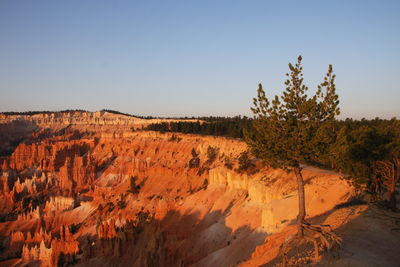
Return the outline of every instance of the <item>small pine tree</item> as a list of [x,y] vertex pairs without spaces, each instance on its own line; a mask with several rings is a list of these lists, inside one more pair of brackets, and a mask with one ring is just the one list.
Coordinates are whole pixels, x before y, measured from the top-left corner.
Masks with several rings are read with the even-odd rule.
[[217,147],[208,146],[207,151],[207,155],[208,161],[211,165],[212,162],[214,162],[218,155],[218,151],[219,152]]
[[197,158],[198,156],[198,155],[195,149],[193,148],[192,147],[191,154],[193,158]]
[[[282,252],[285,266],[287,247],[295,240],[303,239],[316,241],[313,236],[305,235],[305,218],[306,214],[304,184],[301,164],[312,161],[315,156],[321,153],[320,147],[313,145],[314,139],[318,132],[330,130],[330,126],[340,112],[338,107],[339,101],[335,89],[335,78],[331,64],[323,82],[319,85],[315,95],[311,97],[307,96],[308,87],[303,83],[302,60],[300,55],[295,65],[289,64],[290,73],[287,73],[286,88],[281,97],[276,96],[271,102],[267,97],[261,84],[259,84],[257,98],[252,99],[254,105],[251,109],[254,114],[253,131],[246,133],[246,140],[254,155],[266,161],[273,167],[279,167],[294,172],[297,181],[299,212],[297,218],[297,225],[298,229],[297,236],[284,244]],[[316,246],[316,253],[319,247]]]
[[255,166],[250,158],[249,153],[248,151],[245,151],[241,153],[238,159],[239,166],[238,167],[237,171],[240,172],[247,171],[251,168],[255,167]]
[[192,159],[189,160],[189,168],[198,168],[200,165],[200,160],[196,151],[193,147],[191,152],[192,156]]

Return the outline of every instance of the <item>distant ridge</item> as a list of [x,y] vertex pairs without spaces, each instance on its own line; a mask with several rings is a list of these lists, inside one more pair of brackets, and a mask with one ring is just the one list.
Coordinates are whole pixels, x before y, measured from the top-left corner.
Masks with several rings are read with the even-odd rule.
[[[67,110],[53,111],[28,111],[18,112],[12,111],[0,112],[0,114],[7,115],[22,115],[29,116],[41,114],[59,114],[63,113],[80,112],[95,113],[90,111],[81,109],[65,109]],[[119,111],[108,109],[101,109],[100,112],[105,112],[113,114],[126,116],[143,119],[155,119],[159,117],[148,116],[132,115],[134,114],[124,113]]]
[[148,116],[144,116],[134,115],[127,113],[120,112],[115,110],[106,109],[102,109],[102,110],[99,111],[102,112],[106,112],[114,114],[127,116],[132,117],[144,119],[155,119],[158,117]]
[[31,115],[44,114],[61,113],[78,112],[90,112],[90,111],[79,109],[72,110],[68,109],[67,110],[55,111],[32,111],[16,112],[12,111],[6,112],[0,112],[0,114],[9,115]]

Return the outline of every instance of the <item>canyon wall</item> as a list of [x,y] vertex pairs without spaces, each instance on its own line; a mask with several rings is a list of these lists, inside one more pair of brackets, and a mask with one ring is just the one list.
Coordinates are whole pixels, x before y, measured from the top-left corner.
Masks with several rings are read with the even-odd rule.
[[[86,111],[65,111],[61,112],[42,113],[31,115],[10,115],[0,114],[0,125],[7,125],[12,122],[22,122],[46,128],[53,128],[55,127],[75,125],[80,126],[105,126],[109,125],[114,126],[137,127],[154,123],[165,122],[172,122],[181,121],[178,119],[145,119],[137,117],[120,114],[116,114],[105,111],[90,112]],[[198,121],[196,120],[184,120],[187,121]]]
[[[291,173],[270,168],[256,159],[252,159],[256,167],[252,171],[239,170],[238,156],[248,148],[242,141],[217,137],[161,133],[131,130],[129,126],[114,132],[98,129],[77,139],[70,138],[70,132],[38,138],[31,142],[19,144],[10,156],[2,158],[0,179],[0,210],[2,217],[0,224],[0,239],[7,247],[0,255],[0,261],[14,261],[20,264],[37,263],[43,266],[55,266],[59,264],[75,264],[82,266],[227,266],[237,265],[252,256],[257,246],[263,244],[266,237],[293,223],[297,214],[297,196],[295,179]],[[338,174],[304,166],[304,175],[306,183],[306,204],[309,218],[331,211],[336,205],[346,202],[352,195],[352,189]],[[96,116],[73,118],[72,130],[86,131],[90,128],[83,121],[99,125],[110,123],[96,121]],[[35,119],[37,124],[49,126],[54,122],[61,124],[71,122],[65,117],[43,116]],[[216,158],[211,160],[207,152],[210,147],[217,152]]]

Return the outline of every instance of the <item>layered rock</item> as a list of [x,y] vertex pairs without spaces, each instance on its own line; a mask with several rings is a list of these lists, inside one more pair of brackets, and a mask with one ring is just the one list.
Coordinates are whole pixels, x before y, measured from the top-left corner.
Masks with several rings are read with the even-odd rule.
[[89,188],[93,185],[96,175],[96,167],[92,158],[88,155],[81,157],[77,156],[73,157],[67,157],[65,160],[64,165],[60,167],[57,176],[59,182],[59,186],[64,189],[67,189],[72,194],[77,190],[85,188]]
[[[41,240],[39,245],[28,245],[33,242],[26,241],[22,248],[22,261],[27,263],[36,261],[40,261],[42,266],[50,266],[48,267],[58,266],[60,261],[64,262],[60,264],[63,264],[71,260],[75,254],[79,251],[79,242],[74,239],[70,233],[68,229],[62,226],[60,230],[60,239],[53,238],[49,241],[44,238]],[[51,245],[46,247],[46,243]],[[22,235],[18,234],[18,238]]]
[[[269,233],[273,233],[290,223],[296,218],[298,211],[297,184],[293,173],[287,173],[282,170],[267,169],[259,173],[252,176],[245,174],[238,174],[225,168],[217,168],[210,171],[209,182],[211,186],[216,185],[220,185],[225,186],[231,189],[243,190],[247,192],[250,200],[255,203],[263,204],[262,225]],[[303,167],[303,174],[306,184],[305,189],[307,217],[313,217],[322,214],[332,209],[336,206],[347,201],[352,196],[353,191],[347,182],[338,174],[309,167]]]
[[30,220],[37,220],[41,219],[42,215],[42,212],[40,207],[37,207],[34,209],[24,213],[18,214],[17,220],[19,221]]
[[41,262],[41,266],[47,267],[54,266],[54,262],[52,262],[52,248],[47,248],[43,241],[42,241],[39,246],[34,245],[30,247],[29,245],[25,244],[22,249],[22,261],[27,263],[32,262],[39,261]]
[[[231,139],[178,134],[178,140],[170,135],[151,132],[135,132],[123,130],[116,133],[108,132],[88,134],[78,140],[69,140],[63,136],[51,136],[37,142],[22,144],[2,163],[2,211],[7,212],[12,211],[20,215],[0,223],[0,236],[8,243],[8,236],[15,249],[18,244],[25,244],[19,250],[25,263],[37,260],[54,267],[60,261],[71,262],[75,258],[84,265],[96,266],[101,258],[101,265],[140,266],[231,266],[248,257],[253,253],[256,246],[262,243],[267,235],[276,232],[293,221],[297,213],[297,200],[295,179],[292,174],[266,167],[258,167],[256,173],[250,174],[237,171],[238,157],[247,147],[243,142]],[[351,187],[341,180],[339,175],[306,167],[304,171],[308,215],[313,216],[323,213],[348,199],[351,194]],[[214,161],[208,160],[207,151],[209,147],[217,147],[218,155]],[[190,164],[193,160],[192,150],[196,150],[196,167]],[[63,123],[65,118],[49,118],[58,123]],[[234,164],[228,168],[223,163],[228,159]],[[6,209],[7,202],[6,198],[11,200],[10,208]]]
[[1,179],[0,187],[1,193],[6,195],[10,193],[13,188],[15,180],[16,180],[16,173],[10,170],[8,171],[2,172],[0,177]]
[[50,197],[50,200],[46,202],[44,210],[47,213],[56,213],[61,212],[67,210],[73,209],[74,208],[75,200],[72,198],[57,196],[53,197]]
[[33,236],[32,236],[30,232],[26,234],[20,231],[13,232],[11,233],[11,237],[10,246],[12,246],[17,243],[40,243],[43,241],[47,244],[51,243],[52,238],[51,234],[46,231],[42,228],[40,228],[39,232],[35,232]]
[[[144,125],[163,122],[176,122],[182,120],[172,119],[144,119],[132,116],[111,113],[104,111],[93,112],[83,111],[66,111],[62,112],[41,113],[32,115],[10,115],[0,114],[0,125],[18,122],[24,122],[37,127],[53,127],[51,128],[63,127],[71,125],[79,125],[77,126],[86,125],[117,126],[131,127],[138,128]],[[193,120],[185,120],[188,121],[195,121]],[[26,129],[26,125],[25,127],[22,129]]]
[[31,178],[23,180],[25,181],[23,182],[22,183],[19,177],[16,182],[13,185],[13,190],[18,194],[25,192],[28,194],[34,195],[34,194],[38,193],[38,189],[43,189],[47,183],[47,178],[45,174],[43,172],[41,177],[37,177],[35,173]]

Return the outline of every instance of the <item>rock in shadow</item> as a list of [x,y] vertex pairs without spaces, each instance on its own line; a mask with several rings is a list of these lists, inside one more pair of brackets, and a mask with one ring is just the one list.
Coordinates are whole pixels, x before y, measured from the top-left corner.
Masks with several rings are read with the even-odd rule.
[[15,120],[8,123],[4,123],[0,124],[0,156],[3,157],[11,155],[12,153],[19,144],[29,139],[33,133],[39,129],[39,128],[35,123],[23,120]]
[[233,266],[249,258],[254,251],[255,247],[263,241],[266,234],[244,225],[234,231],[226,225],[224,211],[214,211],[207,214],[201,219],[199,214],[182,215],[178,211],[170,210],[162,220],[156,220],[148,213],[138,214],[139,220],[128,222],[122,227],[115,226],[114,222],[101,224],[98,228],[98,236],[87,236],[80,240],[87,240],[81,243],[82,259],[78,265],[83,266],[190,266]]

